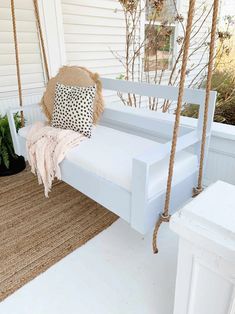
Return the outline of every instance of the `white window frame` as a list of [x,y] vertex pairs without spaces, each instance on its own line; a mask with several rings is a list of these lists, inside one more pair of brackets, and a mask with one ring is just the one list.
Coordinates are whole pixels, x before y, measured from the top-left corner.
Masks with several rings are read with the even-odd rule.
[[[179,34],[178,27],[178,23],[170,23],[166,26],[173,27],[174,27],[173,41],[172,45],[173,45],[171,62],[169,67],[165,70],[165,73],[170,73],[176,57],[178,51],[177,42],[176,43],[178,32]],[[144,12],[142,17],[141,30],[141,36],[144,40],[145,38],[145,28],[149,23],[149,22],[146,18],[146,12]],[[161,21],[157,21],[152,25],[157,26],[161,26]],[[144,73],[150,73],[150,75],[156,72],[154,71],[144,71],[144,67],[143,69]],[[179,11],[180,0],[177,0],[177,10]],[[145,46],[143,49],[143,54],[145,57]],[[144,1],[146,0],[142,0],[142,5],[144,5]],[[160,68],[159,71],[161,71]],[[143,64],[142,67],[144,66]]]

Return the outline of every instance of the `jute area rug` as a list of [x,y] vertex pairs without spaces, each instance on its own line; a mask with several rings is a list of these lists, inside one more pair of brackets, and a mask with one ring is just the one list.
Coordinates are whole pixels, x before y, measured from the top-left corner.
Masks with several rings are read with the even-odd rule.
[[117,219],[117,216],[107,210],[68,185],[62,182],[56,182],[53,187],[48,199],[44,198],[43,187],[39,186],[36,178],[27,169],[21,173],[10,177],[0,177],[0,301],[8,296],[26,283],[34,278],[71,252],[85,243],[90,239],[109,226]]

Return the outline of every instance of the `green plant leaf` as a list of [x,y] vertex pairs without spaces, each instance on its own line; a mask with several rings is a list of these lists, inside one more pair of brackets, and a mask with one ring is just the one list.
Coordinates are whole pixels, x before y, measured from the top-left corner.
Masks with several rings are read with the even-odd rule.
[[[1,114],[0,117],[0,165],[4,164],[8,169],[10,165],[10,157],[15,158],[16,158],[16,155],[14,151],[13,144],[8,121],[7,115],[2,116]],[[21,121],[19,113],[14,114],[14,120],[16,128],[17,132],[21,126]]]
[[2,156],[3,162],[7,169],[8,168],[9,168],[10,165],[9,154],[7,149],[6,146],[3,146],[2,149]]
[[[234,90],[235,82],[235,75],[233,69],[227,69],[223,70],[218,70],[213,73],[212,80],[212,90],[217,91],[217,100],[215,110],[214,121],[228,124],[235,125],[235,88]],[[182,115],[197,118],[198,116],[198,106],[192,104],[188,104],[184,106],[182,111]],[[205,89],[205,84],[203,86]]]

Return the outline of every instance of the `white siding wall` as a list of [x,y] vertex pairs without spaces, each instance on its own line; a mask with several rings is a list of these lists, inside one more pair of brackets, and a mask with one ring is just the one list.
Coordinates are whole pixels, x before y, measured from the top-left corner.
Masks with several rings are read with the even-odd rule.
[[[80,65],[88,68],[104,77],[117,78],[123,71],[123,67],[113,54],[112,51],[115,51],[124,56],[125,51],[125,26],[120,4],[117,0],[92,0],[88,1],[80,0],[61,0],[62,7],[64,30],[65,46],[68,65]],[[110,92],[106,92],[106,101],[113,101],[118,99],[115,93]]]
[[[125,28],[122,11],[118,0],[93,0],[89,1],[79,0],[61,0],[66,54],[68,64],[77,64],[88,67],[104,76],[114,78],[120,75],[123,71],[121,64],[113,55],[111,50],[116,51],[122,55],[125,53]],[[16,13],[19,43],[22,79],[24,89],[29,89],[37,87],[42,87],[44,83],[43,71],[33,9],[32,0],[16,0]],[[0,5],[0,93],[18,90],[15,72],[15,62],[13,38],[9,0],[1,0]],[[194,65],[200,60],[201,68],[206,62],[209,55],[205,54],[201,61],[203,47],[189,60],[189,68]],[[208,29],[210,20],[209,18],[193,41],[199,43]],[[212,0],[197,0],[196,19],[204,8],[203,2],[209,7]],[[179,10],[186,18],[188,6],[188,1],[180,1]],[[176,37],[182,34],[179,26]],[[188,76],[188,83],[196,71]]]
[[[67,64],[75,64],[87,67],[94,71],[98,72],[103,76],[112,78],[116,78],[123,72],[123,68],[119,61],[115,58],[111,50],[118,52],[121,56],[125,56],[125,25],[122,10],[118,0],[92,0],[88,1],[82,0],[60,0],[63,19],[64,38]],[[33,9],[32,0],[15,0],[17,24],[19,43],[21,70],[24,94],[35,93],[44,86],[44,78],[37,33]],[[17,96],[17,86],[15,60],[12,27],[9,0],[1,0],[0,7],[0,100],[13,95]],[[187,1],[182,0],[179,4],[179,11],[184,15],[186,20],[188,6]],[[208,28],[209,19],[201,29],[194,41],[199,42]],[[189,66],[197,63],[201,59],[202,49],[189,60]],[[204,8],[200,4],[206,1],[203,0],[197,0],[197,7],[201,6],[201,9],[196,11],[196,19]],[[105,96],[108,96],[107,101],[119,100],[113,93],[108,92]],[[201,61],[201,67],[205,64],[208,56],[206,54]],[[186,82],[190,82],[195,73],[190,73]],[[176,33],[176,37],[182,34],[180,27]],[[166,72],[163,83],[167,83],[168,75]],[[207,5],[213,0],[206,0]],[[143,30],[139,32],[143,35]],[[2,102],[1,109],[4,107]]]
[[[125,25],[121,6],[117,0],[93,0],[89,1],[79,0],[61,0],[62,8],[65,43],[65,47],[67,60],[67,64],[72,64],[84,66],[89,68],[93,71],[95,71],[106,77],[115,78],[119,76],[123,72],[123,68],[119,61],[113,55],[111,50],[116,51],[123,56],[125,55]],[[190,72],[185,83],[189,84],[198,71],[206,64],[208,57],[207,53],[202,56],[203,47],[192,55],[189,61],[188,69],[195,66],[200,60],[200,64],[195,71]],[[210,25],[210,18],[208,18],[203,25],[197,35],[193,35],[193,42],[194,44],[202,41]],[[196,9],[195,20],[200,16],[205,7],[204,2],[209,10],[211,0],[198,0]],[[188,1],[179,0],[178,6],[179,8],[179,13],[183,15],[186,23],[188,7]],[[176,29],[175,38],[184,34],[182,29],[179,25]],[[164,84],[168,83],[170,71],[166,71],[162,83]],[[175,56],[180,48],[176,43]],[[111,101],[116,100],[112,93]],[[144,36],[143,29],[138,32]],[[141,27],[144,28],[144,19]],[[196,48],[193,45],[191,52]]]
[[[23,90],[39,88],[44,86],[44,78],[37,33],[32,0],[16,0],[15,5],[16,9],[17,29],[20,56],[22,84]],[[17,91],[17,84],[16,71],[14,46],[12,26],[10,4],[10,0],[1,0],[0,3],[0,99],[4,97],[5,98],[7,93]]]
[[125,30],[123,18],[120,5],[117,0],[92,0],[88,1],[80,0],[62,0],[62,7],[64,27],[66,51],[68,64],[76,64],[90,68],[91,70],[99,72],[103,76],[115,78],[119,75],[122,70],[119,63],[113,55],[111,49],[123,53],[125,48]]

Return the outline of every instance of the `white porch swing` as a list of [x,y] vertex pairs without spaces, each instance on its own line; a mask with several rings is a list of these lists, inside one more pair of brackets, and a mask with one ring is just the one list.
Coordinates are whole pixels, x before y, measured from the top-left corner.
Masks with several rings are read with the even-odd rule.
[[[197,186],[196,191],[201,192],[202,186],[203,162],[207,154],[216,99],[216,92],[210,91],[216,27],[216,21],[218,10],[218,0],[214,0],[214,7],[207,86],[206,90],[190,89],[184,88],[191,29],[196,0],[190,0],[180,84],[179,88],[171,86],[163,86],[102,78],[103,89],[126,93],[132,93],[137,95],[167,99],[178,102],[176,115],[165,115],[158,113],[142,115],[134,108],[126,107],[119,109],[106,107],[102,117],[91,140],[84,142],[77,148],[71,150],[61,164],[62,180],[118,215],[129,223],[131,227],[144,234],[153,227],[159,215],[163,211],[156,225],[153,244],[154,251],[157,252],[156,241],[157,232],[162,221],[169,221],[169,207],[174,211],[192,196],[192,189]],[[45,118],[38,104],[22,107],[22,101],[19,66],[18,60],[17,62],[20,102],[20,107],[9,110],[8,115],[15,152],[19,155],[26,156],[25,147],[26,138],[30,123],[36,120],[44,120]],[[190,127],[180,124],[180,115],[182,103],[191,103],[200,105],[199,117],[195,128]],[[24,112],[27,118],[27,125],[16,132],[13,116],[15,112]],[[34,0],[35,10],[45,66],[48,75],[48,70],[36,0]],[[14,4],[12,0],[13,24],[15,37],[16,57],[19,61],[14,11]],[[197,183],[198,171],[199,178]]]

